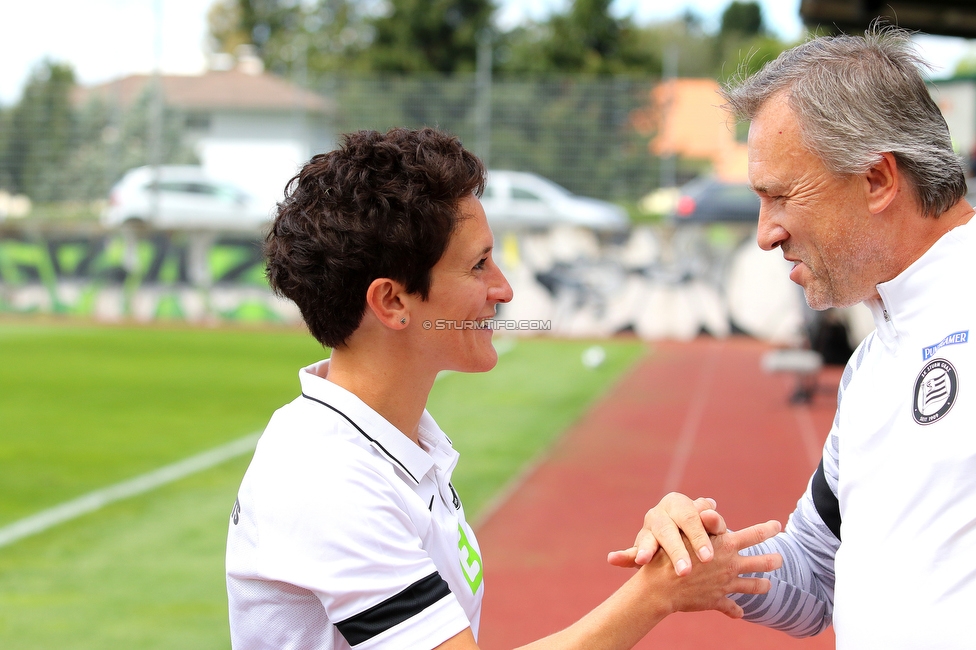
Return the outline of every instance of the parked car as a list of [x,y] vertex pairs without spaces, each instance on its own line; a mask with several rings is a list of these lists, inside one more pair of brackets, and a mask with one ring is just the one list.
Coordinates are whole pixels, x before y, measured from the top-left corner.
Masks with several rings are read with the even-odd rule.
[[260,203],[245,191],[228,182],[212,178],[200,166],[186,165],[165,165],[157,167],[158,177],[151,166],[130,169],[111,190],[108,205],[102,215],[102,222],[106,227],[131,226],[150,226],[163,229],[246,230],[253,231],[271,220],[271,206]]
[[699,177],[682,186],[672,211],[668,216],[674,223],[750,222],[754,224],[758,223],[760,204],[759,198],[752,190],[749,184],[744,182],[725,182],[712,177]]
[[592,198],[577,196],[555,183],[533,173],[502,170],[489,170],[486,188],[481,201],[490,225],[496,230],[516,228],[541,228],[562,224],[574,225],[598,230],[615,231],[625,230],[630,223],[623,208],[608,202]]

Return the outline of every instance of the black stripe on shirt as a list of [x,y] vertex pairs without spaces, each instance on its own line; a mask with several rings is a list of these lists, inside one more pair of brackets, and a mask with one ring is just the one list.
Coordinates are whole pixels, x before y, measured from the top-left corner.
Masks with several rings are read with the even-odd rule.
[[824,522],[835,536],[840,540],[841,518],[837,496],[832,492],[825,477],[823,461],[822,459],[812,479],[811,491],[815,507]]
[[330,409],[348,421],[356,430],[385,454],[390,459],[398,465],[414,482],[419,484],[419,480],[409,471],[403,463],[392,454],[378,441],[371,437],[348,416],[337,408],[321,400],[302,393],[302,397],[323,405]]
[[394,596],[346,620],[336,623],[336,627],[351,646],[360,644],[419,614],[425,609],[445,597],[451,594],[450,588],[439,573],[435,572],[421,579]]

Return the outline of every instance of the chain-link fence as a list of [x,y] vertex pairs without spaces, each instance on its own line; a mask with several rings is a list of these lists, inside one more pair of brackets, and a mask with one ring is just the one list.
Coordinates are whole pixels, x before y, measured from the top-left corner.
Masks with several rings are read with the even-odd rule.
[[319,91],[338,102],[337,131],[343,132],[365,128],[381,130],[397,125],[410,127],[433,126],[455,133],[493,169],[511,169],[535,172],[562,185],[578,194],[623,202],[634,202],[656,186],[659,178],[658,160],[649,153],[648,144],[651,134],[637,132],[631,119],[634,111],[648,106],[652,80],[566,78],[543,81],[496,81],[489,86],[472,77],[451,79],[367,79],[351,77],[334,77],[319,82]]
[[[309,83],[310,89],[334,108],[326,118],[333,135],[360,129],[385,130],[394,126],[432,126],[455,133],[492,168],[536,172],[578,194],[631,204],[660,184],[660,161],[649,152],[651,133],[634,128],[634,112],[648,109],[654,80],[623,78],[598,79],[571,77],[539,81],[485,80],[471,75],[451,78],[393,78],[332,76]],[[149,82],[139,96],[126,98],[55,87],[28,92],[17,106],[0,109],[0,192],[28,197],[37,210],[54,204],[66,209],[105,199],[112,184],[129,168],[152,163],[191,163],[199,160],[196,145],[212,126],[206,105],[183,106],[164,95],[161,106],[155,103]],[[232,111],[237,97],[215,99],[213,110]]]

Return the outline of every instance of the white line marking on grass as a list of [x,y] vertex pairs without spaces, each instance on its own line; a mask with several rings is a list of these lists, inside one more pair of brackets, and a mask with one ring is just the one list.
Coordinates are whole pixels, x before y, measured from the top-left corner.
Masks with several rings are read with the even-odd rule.
[[[147,492],[190,475],[210,468],[255,449],[260,433],[255,433],[210,450],[125,481],[94,491],[17,521],[0,529],[0,548],[31,535],[39,533],[59,524],[99,509],[111,503]],[[516,346],[513,339],[502,339],[496,346],[499,356],[506,354]],[[437,379],[444,375],[450,373],[439,373]]]
[[86,494],[0,528],[0,547],[8,545],[25,537],[42,532],[54,526],[94,511],[114,502],[145,493],[159,487],[215,466],[253,450],[260,435],[255,433],[128,480]]

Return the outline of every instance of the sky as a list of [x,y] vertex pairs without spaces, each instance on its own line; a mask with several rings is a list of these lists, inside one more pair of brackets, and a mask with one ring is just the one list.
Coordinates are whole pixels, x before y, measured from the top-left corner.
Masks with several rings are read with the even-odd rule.
[[[0,46],[0,105],[9,106],[17,101],[32,70],[45,59],[72,64],[80,84],[96,84],[130,74],[151,72],[158,59],[161,71],[170,74],[190,74],[202,72],[206,67],[206,14],[213,0],[6,0],[0,4],[0,25],[4,26]],[[679,16],[688,8],[703,17],[706,30],[717,28],[722,12],[732,0],[616,0],[612,9],[619,15],[630,15],[639,23],[655,22]],[[949,75],[958,60],[974,46],[969,40],[942,37],[918,37],[920,52],[935,66],[932,76]],[[765,23],[782,38],[791,40],[801,37],[802,27],[798,14],[800,0],[760,0]],[[509,27],[526,19],[541,19],[553,10],[565,7],[568,0],[498,0],[499,12],[495,15],[500,25]]]

